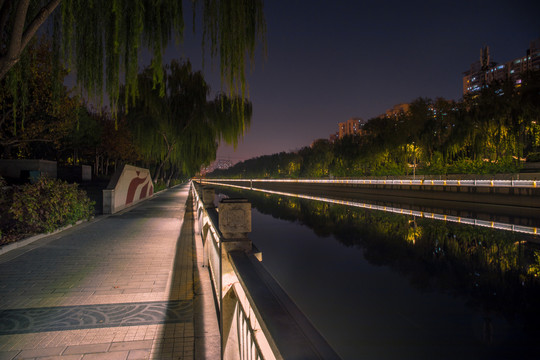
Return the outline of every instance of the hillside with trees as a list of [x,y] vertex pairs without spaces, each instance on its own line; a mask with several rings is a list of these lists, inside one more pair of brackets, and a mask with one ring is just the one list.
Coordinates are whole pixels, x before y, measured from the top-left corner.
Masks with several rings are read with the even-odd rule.
[[519,88],[510,82],[494,83],[471,96],[467,96],[458,102],[441,99],[418,98],[410,104],[409,111],[398,115],[372,118],[364,126],[362,135],[346,136],[332,143],[322,138],[311,145],[294,152],[274,154],[246,160],[226,170],[216,170],[209,177],[288,178],[353,177],[368,176],[393,176],[419,174],[465,174],[514,173],[519,171],[525,161],[540,161],[540,71],[526,74]]

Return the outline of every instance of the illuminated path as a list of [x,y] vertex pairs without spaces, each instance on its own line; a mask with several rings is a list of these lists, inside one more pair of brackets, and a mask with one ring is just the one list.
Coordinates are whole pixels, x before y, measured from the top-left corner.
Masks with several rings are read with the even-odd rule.
[[[183,359],[219,357],[219,335],[216,324],[208,328],[209,316],[202,316],[205,301],[201,293],[212,296],[204,279],[200,281],[193,235],[193,215],[191,203],[187,204],[189,184],[160,193],[130,209],[111,216],[105,216],[44,238],[24,247],[0,255],[0,359],[139,359]],[[216,352],[211,354],[212,345]]]

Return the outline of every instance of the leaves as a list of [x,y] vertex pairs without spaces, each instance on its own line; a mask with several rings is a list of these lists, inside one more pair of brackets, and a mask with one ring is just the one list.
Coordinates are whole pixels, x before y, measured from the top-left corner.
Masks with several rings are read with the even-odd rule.
[[61,147],[62,140],[69,132],[77,117],[78,100],[69,96],[65,88],[63,88],[55,94],[55,90],[52,85],[55,76],[52,65],[51,43],[46,38],[42,38],[38,41],[33,41],[27,50],[29,64],[26,65],[28,72],[23,74],[24,82],[15,82],[15,91],[10,89],[12,76],[16,76],[16,72],[11,73],[7,80],[0,83],[0,145],[4,147],[4,157],[15,157],[15,150],[24,156],[42,158],[46,156],[54,158],[55,151]]
[[508,83],[494,84],[473,97],[469,96],[460,102],[448,101],[440,98],[435,100],[420,98],[411,103],[407,112],[394,116],[386,116],[370,119],[363,127],[364,135],[343,137],[332,144],[319,140],[311,146],[289,154],[283,153],[259,157],[238,164],[226,171],[217,171],[214,176],[253,177],[284,177],[295,176],[284,170],[288,167],[287,158],[297,156],[300,176],[307,177],[348,176],[367,176],[410,175],[414,165],[419,165],[415,174],[426,174],[471,173],[475,174],[494,173],[511,173],[519,171],[521,164],[518,159],[540,151],[540,102],[538,97],[540,86],[540,71],[528,74],[519,89]]
[[152,72],[149,68],[143,71],[138,80],[140,97],[129,109],[127,117],[137,143],[146,160],[155,163],[157,168],[155,180],[159,177],[160,170],[169,163],[178,168],[185,174],[192,175],[199,171],[201,166],[214,160],[219,140],[235,144],[244,133],[251,119],[251,104],[245,100],[242,108],[240,99],[232,99],[220,93],[212,102],[208,100],[210,89],[201,72],[193,72],[189,60],[182,63],[173,60],[169,66],[165,68],[165,94],[161,96],[161,90],[153,87]]
[[[153,54],[152,67],[153,84],[163,96],[165,75],[162,65],[163,50],[174,37],[180,43],[184,34],[183,2],[176,0],[94,0],[90,2],[77,0],[62,0],[58,10],[53,16],[53,32],[55,36],[55,67],[64,62],[70,68],[76,68],[77,82],[87,95],[102,104],[103,96],[107,94],[114,115],[122,102],[126,107],[129,99],[135,99],[137,95],[137,84],[138,62],[142,47],[147,48]],[[266,29],[262,0],[204,0],[199,8],[197,0],[193,2],[194,10],[202,12],[203,30],[203,50],[209,44],[211,58],[219,58],[223,83],[230,97],[243,99],[247,93],[245,70],[248,61],[253,63],[255,47],[258,41],[264,43]],[[7,22],[0,21],[0,81],[9,68],[17,74],[10,78],[14,97],[15,87],[25,83],[22,77],[27,71],[24,49],[24,41],[27,36],[34,36],[29,31],[35,31],[58,5],[61,0],[36,0],[32,1],[0,1],[0,19],[7,18]],[[124,99],[120,99],[120,85],[125,84]],[[18,69],[11,68],[20,57],[20,65]],[[15,55],[8,50],[16,47]],[[22,102],[26,98],[23,91]]]
[[73,224],[78,220],[90,218],[94,213],[93,204],[86,195],[84,191],[78,189],[78,184],[69,184],[60,180],[52,179],[42,177],[34,184],[27,184],[15,188],[13,195],[13,201],[9,210],[10,215],[17,221],[16,227],[26,232],[36,233],[43,232],[50,232],[58,228],[69,224]]

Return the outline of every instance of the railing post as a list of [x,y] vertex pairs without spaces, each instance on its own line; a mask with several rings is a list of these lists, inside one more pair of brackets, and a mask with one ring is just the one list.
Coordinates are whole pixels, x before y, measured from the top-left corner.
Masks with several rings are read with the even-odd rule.
[[[214,201],[215,193],[215,189],[212,187],[208,187],[206,186],[202,188],[202,201],[204,209],[208,209],[215,208]],[[208,233],[207,231],[206,236],[202,236],[203,242],[203,263],[205,266],[209,266],[209,254],[208,256],[209,248],[209,241],[212,236],[209,231]],[[204,225],[204,220],[200,222],[201,230]]]
[[214,205],[215,189],[212,187],[208,187],[204,186],[202,190],[202,198],[203,204],[205,208],[213,208],[216,206]]
[[232,199],[223,199],[219,204],[219,215],[218,219],[219,229],[222,234],[221,247],[221,292],[220,296],[222,304],[221,313],[222,353],[224,359],[238,358],[238,345],[240,340],[236,330],[238,326],[236,312],[241,311],[238,307],[240,306],[233,287],[238,280],[228,256],[229,252],[235,252],[239,251],[248,253],[252,251],[252,243],[247,236],[251,229],[251,204],[245,199]]

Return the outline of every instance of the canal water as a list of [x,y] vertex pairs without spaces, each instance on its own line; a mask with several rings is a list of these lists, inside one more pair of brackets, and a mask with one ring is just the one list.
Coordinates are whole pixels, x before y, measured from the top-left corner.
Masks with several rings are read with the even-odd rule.
[[316,201],[221,187],[216,187],[218,196],[246,197],[253,205],[251,240],[263,253],[263,264],[314,325],[343,359],[540,359],[540,247],[529,240],[539,241],[530,235],[396,214]]

